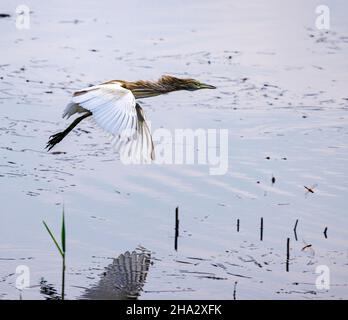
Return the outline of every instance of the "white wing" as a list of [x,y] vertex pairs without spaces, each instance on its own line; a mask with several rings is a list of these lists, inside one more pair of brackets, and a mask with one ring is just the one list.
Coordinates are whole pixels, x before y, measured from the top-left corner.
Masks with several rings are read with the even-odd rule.
[[116,150],[120,153],[123,160],[128,159],[127,161],[143,161],[147,162],[154,159],[152,138],[142,110],[140,106],[136,104],[134,96],[131,91],[122,87],[117,83],[107,83],[91,87],[75,92],[72,101],[75,104],[91,112],[95,123],[109,134],[115,144]]

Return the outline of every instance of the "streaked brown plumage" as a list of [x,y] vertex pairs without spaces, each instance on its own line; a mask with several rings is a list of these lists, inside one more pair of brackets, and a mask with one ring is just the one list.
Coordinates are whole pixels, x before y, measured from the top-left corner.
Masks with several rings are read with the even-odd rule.
[[194,79],[189,78],[185,79],[178,78],[168,75],[163,76],[156,82],[140,80],[135,82],[131,82],[119,80],[113,80],[110,82],[119,82],[125,88],[131,91],[135,97],[137,99],[150,97],[168,93],[170,92],[182,90],[192,91],[202,89],[215,89],[215,87],[210,85],[204,84]]
[[83,115],[75,119],[73,123],[65,130],[51,136],[46,147],[49,151],[57,144],[83,120],[88,117],[92,117],[96,123],[109,133],[118,145],[133,144],[129,147],[134,151],[134,141],[137,145],[138,150],[140,137],[142,144],[137,152],[143,152],[142,156],[148,157],[154,160],[154,153],[152,140],[150,131],[147,124],[144,113],[140,105],[134,100],[156,96],[179,90],[184,90],[193,91],[203,89],[215,89],[214,86],[202,83],[197,80],[189,78],[183,79],[167,75],[154,82],[141,80],[133,82],[121,80],[112,80],[99,85],[87,88],[77,91],[73,94],[72,101],[66,108],[63,115],[69,117],[76,113],[83,113]]

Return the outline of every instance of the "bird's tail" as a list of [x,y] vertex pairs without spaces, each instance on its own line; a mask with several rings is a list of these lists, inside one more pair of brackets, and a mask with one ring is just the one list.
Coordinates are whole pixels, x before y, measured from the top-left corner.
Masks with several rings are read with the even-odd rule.
[[64,118],[66,117],[68,118],[74,114],[78,112],[78,108],[79,108],[78,104],[77,104],[73,102],[72,102],[68,104],[64,110],[62,117]]

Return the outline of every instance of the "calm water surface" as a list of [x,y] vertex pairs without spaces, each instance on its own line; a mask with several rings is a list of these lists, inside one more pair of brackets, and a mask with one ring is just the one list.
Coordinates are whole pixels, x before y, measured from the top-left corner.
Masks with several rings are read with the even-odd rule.
[[[0,20],[2,38],[0,68],[0,188],[1,212],[0,235],[0,298],[17,300],[21,294],[16,288],[16,266],[29,266],[31,287],[21,293],[23,299],[42,299],[59,295],[61,278],[60,259],[42,223],[44,219],[58,235],[63,203],[66,211],[67,237],[67,264],[66,287],[67,298],[214,299],[299,299],[348,298],[347,277],[348,264],[347,169],[348,152],[347,83],[348,26],[346,22],[347,4],[342,1],[326,1],[331,10],[331,30],[325,33],[315,29],[315,11],[318,1],[260,1],[250,4],[234,1],[178,1],[174,3],[129,1],[116,4],[107,0],[95,7],[92,1],[25,2],[32,9],[30,30],[16,30],[14,17]],[[50,154],[43,150],[48,137],[68,125],[60,116],[73,90],[110,79],[155,79],[164,74],[193,77],[218,86],[216,91],[180,92],[141,101],[153,128],[229,129],[228,173],[221,176],[209,176],[209,167],[201,165],[163,165],[125,166],[118,160],[104,134],[87,121],[78,128]],[[315,269],[321,264],[330,268],[331,286],[329,290],[317,290]],[[179,205],[180,231],[178,250],[174,251],[174,219]],[[3,1],[2,12],[15,13],[13,1]],[[289,272],[286,272],[286,239],[290,237]],[[260,218],[264,220],[263,241],[260,241]],[[306,193],[304,186],[314,186],[314,193]],[[292,230],[298,218],[297,241]],[[327,226],[327,238],[322,234]]]

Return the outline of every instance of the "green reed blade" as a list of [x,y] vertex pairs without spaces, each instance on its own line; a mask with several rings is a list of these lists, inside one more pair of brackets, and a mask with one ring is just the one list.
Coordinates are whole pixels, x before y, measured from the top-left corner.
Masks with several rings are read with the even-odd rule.
[[45,222],[44,220],[43,223],[46,229],[51,237],[57,248],[62,257],[64,257],[64,254],[55,238],[53,234]]

